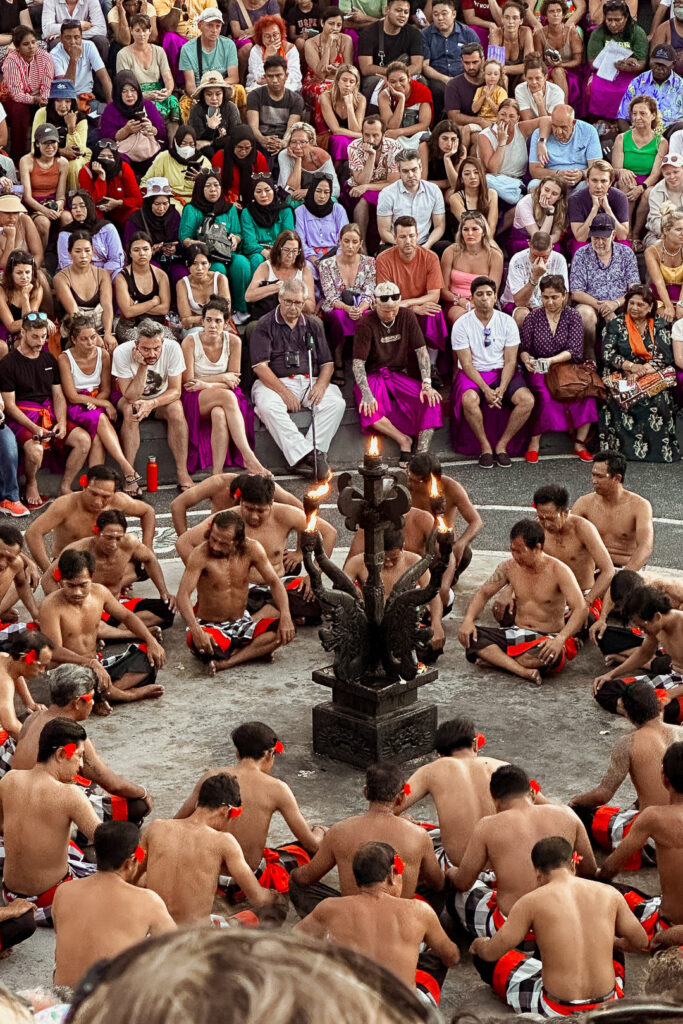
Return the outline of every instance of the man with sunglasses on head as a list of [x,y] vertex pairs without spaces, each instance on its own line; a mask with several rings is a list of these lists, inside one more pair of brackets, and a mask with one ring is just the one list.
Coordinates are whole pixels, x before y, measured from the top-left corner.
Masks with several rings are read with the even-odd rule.
[[44,312],[30,312],[23,317],[19,338],[10,353],[0,361],[0,390],[8,424],[23,451],[26,481],[26,505],[31,512],[40,508],[49,501],[40,495],[36,478],[47,449],[67,455],[60,490],[61,494],[69,493],[74,478],[88,457],[91,445],[90,434],[67,418],[67,404],[61,385],[57,360],[46,348],[48,336],[48,318]]
[[513,318],[495,309],[497,284],[488,277],[478,276],[471,283],[472,309],[457,320],[453,327],[451,344],[458,357],[460,366],[452,391],[453,408],[451,422],[452,443],[454,451],[473,456],[479,451],[479,468],[491,469],[496,462],[500,468],[510,468],[512,463],[506,447],[521,430],[533,411],[534,398],[525,384],[516,361],[520,341],[518,328]]
[[400,451],[400,466],[407,467],[415,438],[417,451],[428,450],[434,431],[442,425],[441,396],[432,388],[430,357],[423,335],[414,312],[401,305],[401,291],[393,281],[384,281],[375,287],[375,307],[358,321],[353,344],[353,371],[355,379],[354,398],[359,410],[361,426],[365,432],[379,433],[396,441]]

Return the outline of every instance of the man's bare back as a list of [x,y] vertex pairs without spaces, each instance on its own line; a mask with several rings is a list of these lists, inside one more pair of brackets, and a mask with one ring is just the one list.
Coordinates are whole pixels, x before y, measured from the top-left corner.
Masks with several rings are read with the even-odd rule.
[[73,881],[70,885],[59,887],[55,896],[52,912],[56,933],[54,984],[74,987],[94,963],[103,959],[111,959],[124,950],[148,937],[172,930],[175,926],[162,900],[155,892],[129,884],[114,872],[100,872],[90,877]]
[[662,781],[661,770],[662,759],[668,747],[673,743],[683,740],[683,728],[677,725],[667,724],[659,718],[645,724],[630,735],[630,775],[638,797],[638,806],[641,811],[650,806],[668,803],[668,793]]
[[[595,493],[586,494],[578,498],[571,511],[575,515],[584,517],[595,526],[603,541],[616,567],[627,567],[639,570],[645,563],[647,556],[638,565],[630,564],[642,538],[652,534],[652,508],[649,502],[639,495],[624,489],[620,500],[616,502],[607,500]],[[651,554],[652,545],[651,541],[649,546]]]
[[[434,517],[431,513],[418,508],[411,507],[406,514],[403,528],[404,540],[404,551],[412,552],[422,556],[425,552],[428,540],[435,528]],[[352,557],[362,553],[364,549],[364,530],[359,527],[356,531],[347,558],[347,563]]]

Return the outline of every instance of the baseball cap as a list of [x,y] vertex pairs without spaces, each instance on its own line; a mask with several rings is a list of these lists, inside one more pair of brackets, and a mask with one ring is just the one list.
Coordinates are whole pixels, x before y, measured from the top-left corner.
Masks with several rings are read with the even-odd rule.
[[197,24],[204,22],[218,20],[223,24],[224,20],[222,12],[216,7],[209,7],[204,9],[197,19]]
[[614,232],[616,224],[614,219],[606,213],[599,211],[594,217],[589,230],[589,237],[608,237]]
[[662,160],[662,166],[672,166],[678,168],[683,167],[683,154],[674,153],[665,155]]
[[35,140],[36,144],[48,142],[59,142],[59,135],[56,127],[48,123],[46,123],[37,127],[35,131]]
[[665,44],[659,44],[653,51],[650,56],[650,63],[657,62],[674,65],[676,58],[676,53],[672,46]]

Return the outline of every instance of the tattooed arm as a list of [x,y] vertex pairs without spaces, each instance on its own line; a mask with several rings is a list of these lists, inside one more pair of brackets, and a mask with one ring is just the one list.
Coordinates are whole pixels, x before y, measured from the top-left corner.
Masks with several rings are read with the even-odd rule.
[[373,396],[368,383],[366,369],[366,365],[363,359],[354,358],[352,362],[352,368],[355,380],[358,387],[361,392],[361,400],[359,408],[360,413],[366,416],[373,415],[378,408],[378,404]]
[[511,562],[508,560],[499,564],[495,571],[490,577],[477,591],[470,602],[458,633],[458,638],[463,647],[469,647],[470,638],[476,639],[476,620],[484,609],[489,600],[505,586],[510,583],[508,572]]

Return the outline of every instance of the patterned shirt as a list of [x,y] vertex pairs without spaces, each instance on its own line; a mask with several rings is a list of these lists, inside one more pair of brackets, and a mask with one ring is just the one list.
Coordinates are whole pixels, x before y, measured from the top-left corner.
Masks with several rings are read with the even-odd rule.
[[520,353],[527,352],[534,358],[549,358],[564,351],[570,351],[573,362],[579,363],[583,361],[584,341],[583,319],[576,310],[566,307],[561,313],[554,336],[544,308],[535,309],[526,318],[520,328],[521,341]]
[[[341,293],[348,287],[342,277],[338,267],[336,257],[332,257],[322,261],[319,266],[320,283],[324,297],[321,307],[323,311],[328,312],[334,309],[334,303],[341,300]],[[358,303],[363,301],[372,302],[376,280],[375,258],[361,254],[359,266],[355,281],[352,288],[360,293],[357,298]]]
[[[386,181],[390,173],[398,173],[395,157],[400,147],[396,140],[385,137],[382,142],[382,147],[377,155],[376,162],[369,182],[377,182]],[[351,174],[359,174],[364,169],[366,157],[361,149],[362,139],[353,139],[348,148],[348,161]],[[355,184],[355,180],[351,180],[351,186]]]
[[52,59],[45,51],[38,49],[35,58],[28,64],[16,50],[10,50],[2,68],[4,82],[8,89],[12,99],[16,102],[28,104],[34,104],[33,93],[39,91],[43,102],[47,102],[52,81],[55,75],[55,68]]
[[673,69],[668,78],[661,84],[656,83],[650,70],[635,77],[629,85],[621,101],[617,115],[619,119],[629,120],[629,105],[634,96],[650,96],[655,99],[665,128],[683,118],[683,80]]
[[629,287],[641,283],[636,258],[629,245],[612,242],[612,258],[606,266],[597,256],[590,243],[577,251],[573,257],[570,273],[570,288],[572,292],[583,292],[590,295],[598,301],[611,301],[622,299]]

